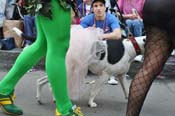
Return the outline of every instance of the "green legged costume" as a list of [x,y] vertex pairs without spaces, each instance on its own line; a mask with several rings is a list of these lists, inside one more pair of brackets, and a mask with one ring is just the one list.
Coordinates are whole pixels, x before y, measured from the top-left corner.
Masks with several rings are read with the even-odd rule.
[[[68,95],[67,88],[66,71],[65,62],[65,58],[67,50],[69,45],[70,31],[70,10],[65,10],[59,5],[58,0],[51,0],[51,5],[52,19],[49,19],[49,18],[42,15],[37,15],[36,20],[37,31],[38,33],[36,41],[22,52],[17,59],[14,65],[4,78],[0,82],[0,105],[3,106],[3,97],[6,98],[3,96],[12,96],[11,92],[12,93],[17,83],[26,72],[39,61],[42,57],[46,56],[46,70],[48,77],[48,79],[51,85],[54,96],[56,100],[56,107],[58,111],[62,114],[68,114],[69,110],[72,106],[72,104]],[[22,115],[22,112],[18,113]],[[5,112],[10,114],[8,111]],[[8,108],[8,104],[7,102],[7,106]],[[13,102],[12,99],[11,102]],[[9,97],[12,98],[14,97]],[[5,108],[7,107],[2,107]],[[15,115],[15,110],[14,113]]]

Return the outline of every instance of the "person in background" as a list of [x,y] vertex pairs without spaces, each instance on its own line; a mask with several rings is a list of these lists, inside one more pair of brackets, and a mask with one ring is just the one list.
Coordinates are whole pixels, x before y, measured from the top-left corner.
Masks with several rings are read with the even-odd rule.
[[91,12],[91,8],[92,0],[83,0],[83,1],[78,7],[78,8],[80,15],[81,21],[82,19],[82,18],[90,14]]
[[119,22],[118,18],[111,14],[104,12],[106,11],[105,2],[106,4],[105,0],[93,0],[92,5],[92,9],[93,13],[89,15],[84,17],[85,18],[81,21],[80,25],[84,28],[94,27],[103,29],[104,33],[105,34],[102,34],[100,38],[103,39],[107,39],[105,40],[112,39],[121,39],[121,34]]
[[[106,7],[105,5],[106,1],[104,0],[94,0],[92,3],[92,9],[93,13],[89,15],[84,17],[80,24],[81,26],[85,28],[92,27],[97,27],[103,29],[104,33],[101,37],[101,39],[121,39],[121,34],[119,22],[118,18],[111,14],[107,12],[104,11],[106,11]],[[117,83],[118,85],[118,81],[115,80],[115,77],[111,76],[108,82],[110,84],[116,85]]]
[[[24,34],[27,36],[29,36],[36,39],[36,33],[37,35],[36,29],[35,16],[28,15],[24,15]],[[30,41],[32,40],[25,40],[23,44],[23,48],[24,47],[31,45],[35,40]]]
[[82,0],[76,0],[77,7],[78,6],[84,1]]
[[[36,29],[36,23],[35,19],[36,17],[26,13],[25,4],[25,0],[18,0],[16,6],[17,4],[20,9],[20,13],[18,10],[18,13],[22,15],[21,18],[22,20],[23,18],[24,28],[24,35],[25,37],[22,38],[24,39],[22,43],[22,47],[26,47],[32,44],[36,39],[36,32],[37,34]],[[21,12],[22,10],[23,12]],[[24,14],[22,13],[24,12]]]
[[143,5],[145,0],[118,0],[118,3],[120,10],[123,14],[123,16],[129,29],[128,35],[130,31],[132,35],[136,37],[142,36],[143,32],[144,25],[143,27],[142,13]]
[[106,12],[107,12],[116,16],[117,16],[117,12],[118,10],[116,6],[116,0],[106,0]]
[[[39,9],[37,13],[36,20],[37,34],[37,38],[35,42],[21,52],[12,68],[10,70],[0,82],[0,105],[3,112],[9,115],[23,115],[23,110],[14,104],[14,90],[16,85],[25,73],[42,58],[46,55],[46,70],[48,77],[48,79],[51,85],[53,94],[56,101],[56,109],[55,116],[84,116],[79,107],[73,106],[68,94],[67,87],[66,69],[65,62],[65,58],[67,50],[69,46],[71,17],[70,10],[70,1],[52,0],[44,0],[36,2],[34,5],[39,4],[44,4],[41,11]],[[29,9],[30,13],[34,14],[37,10],[35,9]],[[33,6],[33,2],[32,4],[30,0],[27,5]]]

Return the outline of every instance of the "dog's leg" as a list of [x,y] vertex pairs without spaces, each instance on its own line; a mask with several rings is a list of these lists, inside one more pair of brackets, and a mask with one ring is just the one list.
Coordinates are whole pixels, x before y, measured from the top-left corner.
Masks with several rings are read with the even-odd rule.
[[95,80],[95,84],[92,84],[92,89],[91,87],[90,95],[89,99],[88,104],[90,107],[97,107],[97,105],[94,101],[94,100],[96,96],[99,92],[101,89],[101,87],[103,83],[107,78],[108,76],[104,73],[98,77],[99,78]]
[[45,77],[41,77],[41,78],[37,80],[37,85],[36,98],[38,103],[41,104],[41,98],[40,98],[42,86],[43,86],[48,83],[48,81],[47,76],[43,76]]
[[[49,89],[51,92],[52,93],[52,88],[50,84],[51,83],[47,83],[49,84]],[[52,96],[54,104],[56,101],[54,95],[53,97],[53,93]]]
[[128,99],[129,90],[128,83],[127,85],[125,74],[121,74],[123,75],[119,75],[117,76],[119,81],[124,93],[126,99]]

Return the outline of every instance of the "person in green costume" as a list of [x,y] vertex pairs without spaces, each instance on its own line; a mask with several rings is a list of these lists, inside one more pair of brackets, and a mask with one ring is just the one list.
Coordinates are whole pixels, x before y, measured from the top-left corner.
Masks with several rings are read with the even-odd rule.
[[67,1],[61,0],[42,0],[42,5],[41,12],[38,13],[36,17],[37,34],[37,38],[35,42],[30,46],[23,51],[18,57],[14,65],[11,69],[6,75],[0,82],[0,105],[3,112],[10,115],[22,115],[23,113],[22,109],[21,109],[14,104],[14,97],[13,95],[14,89],[17,83],[25,73],[43,57],[46,56],[46,70],[48,77],[50,83],[52,88],[53,94],[56,100],[56,116],[84,116],[79,107],[73,106],[68,95],[67,88],[66,70],[65,63],[65,58],[67,50],[69,46],[70,30],[70,25],[71,21],[70,16],[70,5]]

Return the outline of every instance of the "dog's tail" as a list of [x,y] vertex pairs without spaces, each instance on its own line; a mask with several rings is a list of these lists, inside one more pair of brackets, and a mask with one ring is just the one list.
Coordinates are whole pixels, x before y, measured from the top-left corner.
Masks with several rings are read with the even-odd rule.
[[21,30],[16,27],[15,26],[12,30],[19,36],[27,40],[29,40],[33,42],[36,40],[36,37],[31,36],[24,34]]

